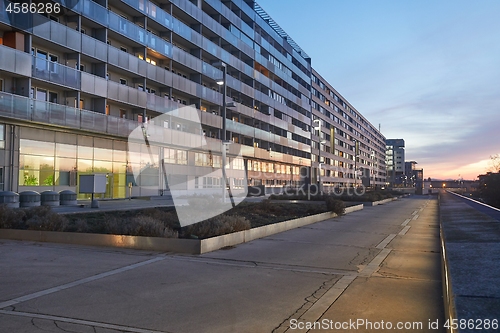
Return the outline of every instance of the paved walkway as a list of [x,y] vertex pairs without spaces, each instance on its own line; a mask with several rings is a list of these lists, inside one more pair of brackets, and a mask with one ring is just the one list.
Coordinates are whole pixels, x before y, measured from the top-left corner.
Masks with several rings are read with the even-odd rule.
[[[429,321],[442,320],[441,284],[436,274],[439,267],[436,239],[437,201],[421,196],[392,202],[282,233],[224,250],[196,256],[118,249],[0,240],[0,332],[94,332],[101,333],[124,332],[163,332],[174,333],[197,332],[211,333],[238,332],[304,332],[310,329],[294,329],[297,323],[313,322],[324,319],[339,322],[351,319],[367,319],[379,322],[420,322],[427,326]],[[399,332],[442,332],[441,330],[400,330]],[[382,330],[359,329],[355,332],[385,332]],[[350,332],[332,329],[325,332]]]
[[500,224],[498,219],[499,215],[497,209],[488,209],[482,204],[473,204],[468,200],[443,191],[441,195],[441,213],[443,241],[446,249],[446,263],[448,271],[448,283],[450,310],[451,316],[461,324],[460,333],[471,332],[500,332],[500,270],[498,264],[500,260]]

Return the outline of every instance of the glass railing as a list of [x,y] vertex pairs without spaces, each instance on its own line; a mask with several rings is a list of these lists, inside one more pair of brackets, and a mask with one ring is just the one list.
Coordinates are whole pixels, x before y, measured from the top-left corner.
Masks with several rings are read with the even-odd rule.
[[64,105],[31,99],[26,97],[0,92],[0,115],[4,117],[33,121],[54,125],[63,126],[76,129],[81,129],[96,132],[105,133],[127,137],[133,129],[138,126],[138,122],[120,118],[108,116],[104,114],[86,110],[82,110]]
[[81,72],[77,70],[60,64],[56,62],[51,61],[33,56],[32,59],[32,76],[36,78],[73,88],[79,90],[81,86]]
[[31,68],[32,58],[29,54],[6,46],[0,45],[0,70],[18,74],[24,76],[31,76]]

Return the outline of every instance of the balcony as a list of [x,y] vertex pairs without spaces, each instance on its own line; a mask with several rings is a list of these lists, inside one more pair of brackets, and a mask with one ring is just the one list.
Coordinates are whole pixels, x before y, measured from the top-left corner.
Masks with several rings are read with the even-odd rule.
[[33,56],[32,59],[32,77],[43,80],[75,89],[79,90],[81,86],[81,72],[77,70],[60,64],[56,62],[51,61]]
[[19,119],[69,128],[85,130],[100,133],[104,133],[126,137],[138,126],[138,122],[125,119],[114,117],[91,111],[78,109],[73,107],[31,99],[26,97],[0,92],[0,116],[15,119]]
[[31,67],[32,63],[31,55],[27,53],[20,51],[14,49],[6,46],[0,45],[0,70],[8,72],[17,74],[23,76],[30,77],[32,73]]

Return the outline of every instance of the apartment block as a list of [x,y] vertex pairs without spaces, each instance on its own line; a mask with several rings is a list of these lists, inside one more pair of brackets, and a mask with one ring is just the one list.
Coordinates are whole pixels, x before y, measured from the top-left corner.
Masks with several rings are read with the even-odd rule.
[[318,72],[313,69],[312,80],[312,120],[314,125],[312,136],[312,156],[313,178],[321,180],[324,190],[328,191],[333,187],[346,187],[360,185],[379,188],[385,186],[386,175],[385,156],[385,137],[342,96]]
[[[210,144],[220,144],[222,136],[230,141],[228,176],[232,185],[242,186],[241,170],[245,172],[248,185],[264,185],[269,188],[296,187],[306,182],[317,161],[313,119],[326,117],[313,107],[319,98],[311,93],[319,83],[312,83],[313,71],[310,58],[276,22],[253,0],[152,0],[81,0],[76,2],[62,1],[62,12],[49,14],[7,13],[8,1],[0,2],[0,189],[14,191],[74,190],[82,199],[88,196],[79,192],[79,175],[101,173],[107,175],[107,190],[100,198],[125,198],[131,184],[133,196],[158,195],[172,188],[190,193],[196,190],[219,191],[222,179],[204,176],[221,166],[221,154],[192,149],[183,143],[201,136]],[[324,153],[331,165],[323,170],[326,184],[344,186],[353,182],[353,172],[332,170],[339,165],[348,169],[353,165],[352,138],[359,140],[359,167],[368,168],[374,184],[384,183],[383,156],[377,145],[382,136],[345,99],[346,107],[331,97],[332,103],[344,112],[332,110],[341,122],[334,123],[336,148]],[[167,143],[159,141],[150,143],[149,152],[160,163],[149,163],[146,158],[132,158],[128,151],[127,138],[134,129],[145,124],[151,129],[158,128],[177,140]],[[185,106],[195,107],[201,121],[201,131],[168,115]],[[226,74],[226,103],[223,107],[223,90],[218,84],[225,70]],[[148,171],[148,175],[135,180],[132,171],[134,167]],[[226,132],[223,136],[222,108],[226,107]],[[159,191],[147,189],[147,184],[161,184]]]
[[388,185],[393,186],[400,186],[404,183],[405,165],[405,143],[403,139],[386,139],[386,155],[387,175],[387,179]]

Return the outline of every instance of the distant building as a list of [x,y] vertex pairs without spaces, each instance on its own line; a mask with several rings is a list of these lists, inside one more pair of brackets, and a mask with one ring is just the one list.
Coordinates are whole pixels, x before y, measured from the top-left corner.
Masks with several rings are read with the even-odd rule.
[[[313,179],[318,179],[317,174],[321,171],[321,180],[324,190],[328,191],[337,186],[343,187],[362,184],[366,187],[384,187],[386,181],[385,158],[385,138],[379,130],[372,124],[357,110],[323,77],[313,69],[312,76],[312,116],[313,122],[311,146],[311,154]],[[313,128],[319,125],[318,129]]]
[[402,186],[404,182],[405,166],[405,143],[403,139],[386,139],[386,159],[387,181],[389,186]]
[[406,187],[415,187],[415,179],[416,181],[415,173],[416,165],[419,164],[415,161],[406,161],[404,162],[405,168],[404,174],[403,185]]

